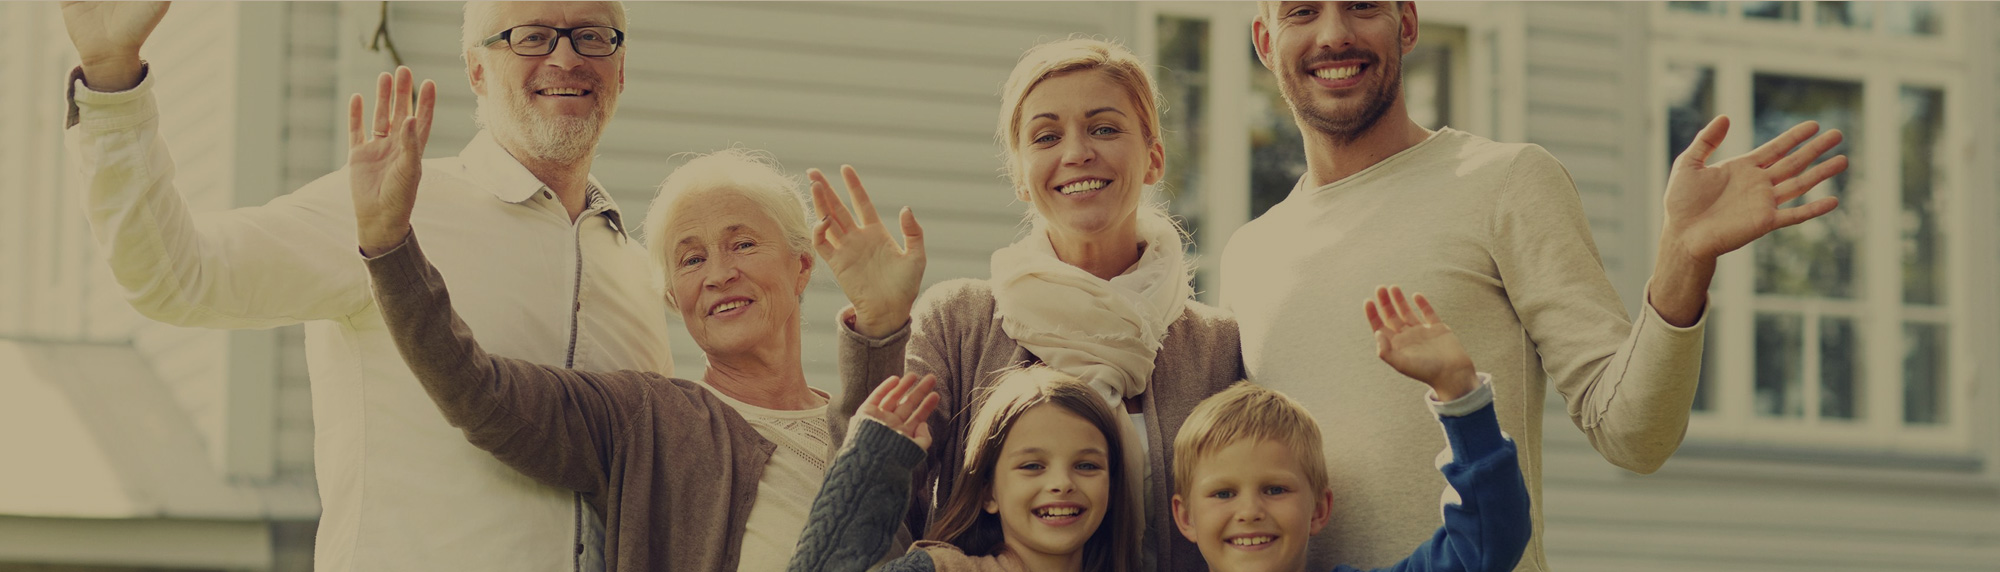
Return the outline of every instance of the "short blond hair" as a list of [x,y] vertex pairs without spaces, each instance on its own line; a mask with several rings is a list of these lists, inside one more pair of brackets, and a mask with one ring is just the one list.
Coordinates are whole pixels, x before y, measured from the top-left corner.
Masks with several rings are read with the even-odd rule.
[[693,154],[693,158],[672,172],[659,186],[659,192],[648,211],[642,233],[651,260],[655,266],[655,286],[670,304],[675,305],[670,283],[672,247],[667,232],[667,222],[682,199],[694,193],[712,190],[728,190],[743,196],[758,206],[779,225],[783,239],[793,255],[812,253],[811,230],[813,216],[804,196],[800,179],[785,174],[777,161],[768,152],[739,148],[730,148],[706,154]]
[[1044,43],[1030,48],[1024,53],[1004,85],[1002,92],[1003,97],[996,138],[1003,149],[1006,171],[1011,184],[1018,191],[1023,184],[1018,158],[1022,106],[1026,96],[1045,79],[1061,74],[1093,70],[1101,71],[1108,78],[1125,89],[1136,105],[1142,134],[1149,145],[1161,141],[1159,114],[1159,95],[1152,78],[1139,58],[1119,43],[1087,37],[1073,37]]
[[1285,444],[1290,448],[1314,494],[1330,487],[1319,427],[1302,405],[1282,393],[1244,381],[1239,381],[1227,389],[1203,400],[1196,407],[1179,430],[1173,444],[1173,474],[1176,494],[1186,495],[1195,480],[1194,467],[1202,459],[1234,444],[1248,440],[1269,440]]

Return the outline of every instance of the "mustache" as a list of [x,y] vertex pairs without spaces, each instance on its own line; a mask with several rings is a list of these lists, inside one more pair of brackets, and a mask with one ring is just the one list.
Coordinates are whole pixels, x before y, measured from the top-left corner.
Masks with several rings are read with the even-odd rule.
[[1373,66],[1380,63],[1380,57],[1374,53],[1356,48],[1350,48],[1342,51],[1322,50],[1301,60],[1298,66],[1299,72],[1309,74],[1312,66],[1321,63],[1328,63],[1346,60],[1358,60],[1367,65]]
[[600,91],[603,83],[601,77],[593,71],[581,67],[568,71],[552,70],[537,75],[528,82],[527,90],[531,92],[559,85],[571,85],[582,84],[589,90],[593,92]]

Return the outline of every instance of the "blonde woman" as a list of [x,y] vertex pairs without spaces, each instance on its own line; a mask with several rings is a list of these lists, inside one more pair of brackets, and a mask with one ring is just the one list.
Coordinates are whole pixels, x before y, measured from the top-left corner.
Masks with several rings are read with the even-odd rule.
[[[810,171],[816,210],[827,214],[815,229],[815,245],[852,303],[838,324],[844,388],[838,411],[851,414],[878,383],[894,375],[936,375],[940,403],[928,423],[938,440],[916,469],[914,500],[907,522],[912,532],[934,540],[947,533],[936,528],[942,495],[963,479],[970,413],[1005,369],[1036,363],[1077,378],[1131,421],[1120,428],[1130,453],[1129,492],[1145,491],[1146,514],[1139,559],[1161,570],[1199,570],[1202,560],[1196,548],[1175,532],[1167,512],[1173,435],[1196,403],[1243,377],[1236,325],[1225,313],[1191,299],[1191,266],[1183,255],[1182,235],[1161,209],[1146,202],[1147,188],[1159,181],[1165,169],[1156,90],[1143,64],[1121,45],[1097,40],[1069,38],[1028,49],[1005,84],[997,132],[1016,198],[1030,205],[1031,227],[1025,238],[992,254],[990,279],[947,281],[918,296],[924,260],[922,232],[908,208],[899,217],[907,248],[897,247],[851,166],[841,172],[854,208],[845,208],[824,175]],[[1030,476],[1045,493],[1020,503],[987,505],[980,514],[1022,540],[1016,552],[1062,553],[1064,546],[1043,546],[1036,531],[1062,524],[1038,498],[1058,496],[1077,483],[1076,467],[1000,466]]]

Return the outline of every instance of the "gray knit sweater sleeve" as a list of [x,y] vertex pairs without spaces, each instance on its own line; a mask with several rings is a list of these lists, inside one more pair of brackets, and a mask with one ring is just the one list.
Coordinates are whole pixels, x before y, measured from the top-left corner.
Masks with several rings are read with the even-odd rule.
[[[889,551],[900,526],[910,498],[911,471],[926,453],[915,442],[873,419],[858,422],[823,483],[788,568],[792,572],[859,572],[867,569]],[[883,565],[882,571],[928,572],[934,569],[928,555],[920,549]]]

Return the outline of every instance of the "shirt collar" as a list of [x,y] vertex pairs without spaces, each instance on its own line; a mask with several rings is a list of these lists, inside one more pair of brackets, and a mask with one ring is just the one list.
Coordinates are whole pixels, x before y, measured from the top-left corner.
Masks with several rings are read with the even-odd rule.
[[[518,204],[529,200],[547,187],[496,141],[488,130],[480,130],[460,153],[466,176],[497,198],[508,203]],[[587,175],[586,209],[596,208],[599,201],[603,201],[603,213],[612,220],[613,227],[623,233],[622,220],[617,204],[595,175]]]

